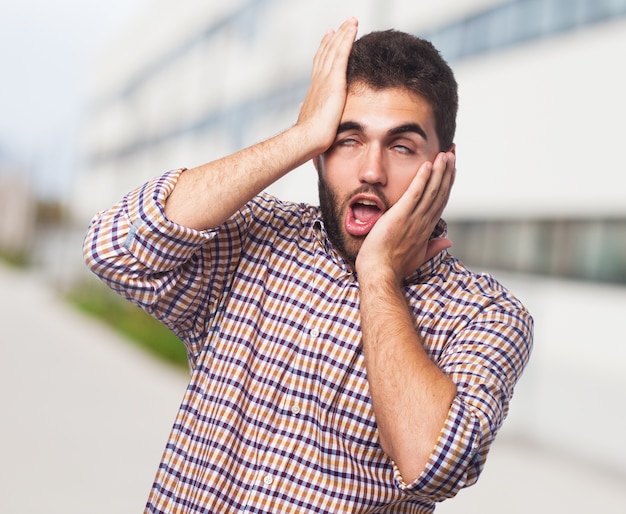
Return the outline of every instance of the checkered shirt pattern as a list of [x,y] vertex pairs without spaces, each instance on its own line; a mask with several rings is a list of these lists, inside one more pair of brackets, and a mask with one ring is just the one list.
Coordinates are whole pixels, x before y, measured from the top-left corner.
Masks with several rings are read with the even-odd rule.
[[[218,229],[201,233],[167,221],[162,207],[182,170],[175,170],[153,180],[129,194],[111,210],[96,214],[87,234],[84,249],[87,265],[109,286],[166,324],[186,345],[192,374],[145,508],[148,513],[312,512],[327,513],[429,513],[440,502],[477,480],[494,437],[506,415],[514,387],[528,359],[532,345],[532,319],[522,304],[489,275],[472,273],[446,251],[429,261],[406,280],[405,293],[428,354],[455,382],[458,390],[436,445],[421,476],[408,485],[380,445],[368,387],[361,343],[358,279],[328,241],[318,207],[280,201],[262,193]],[[441,220],[436,233],[446,231]]]

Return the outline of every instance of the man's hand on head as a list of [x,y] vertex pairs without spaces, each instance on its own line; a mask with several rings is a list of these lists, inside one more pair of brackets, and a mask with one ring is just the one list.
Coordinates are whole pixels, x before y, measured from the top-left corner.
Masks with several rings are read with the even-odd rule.
[[308,141],[316,146],[319,154],[323,153],[333,143],[347,97],[347,84],[346,75],[348,59],[357,33],[358,25],[356,18],[350,17],[341,25],[337,31],[330,30],[324,35],[314,59],[311,80],[305,99],[301,106],[299,115],[296,125],[305,129]]

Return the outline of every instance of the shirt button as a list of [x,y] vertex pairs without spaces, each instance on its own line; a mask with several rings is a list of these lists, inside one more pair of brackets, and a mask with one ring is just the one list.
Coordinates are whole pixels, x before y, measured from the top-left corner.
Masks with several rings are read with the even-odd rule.
[[267,476],[264,476],[263,481],[266,485],[271,485],[273,482],[273,477],[269,475],[265,475]]
[[317,338],[319,335],[320,334],[318,330],[314,328],[315,329],[311,329],[310,334],[313,338]]
[[298,415],[301,411],[300,407],[296,405],[295,405],[291,407],[291,413],[294,415]]

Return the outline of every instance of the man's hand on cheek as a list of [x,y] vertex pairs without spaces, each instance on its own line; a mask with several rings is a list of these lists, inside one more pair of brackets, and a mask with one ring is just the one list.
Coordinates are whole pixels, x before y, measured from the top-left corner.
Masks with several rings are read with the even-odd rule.
[[446,205],[454,179],[455,167],[455,157],[452,152],[438,154],[433,163],[427,162],[422,164],[406,191],[394,205],[381,217],[363,242],[356,261],[356,269],[359,274],[368,273],[385,276],[399,283],[425,262],[440,252],[451,246],[451,242],[446,238],[429,239]]

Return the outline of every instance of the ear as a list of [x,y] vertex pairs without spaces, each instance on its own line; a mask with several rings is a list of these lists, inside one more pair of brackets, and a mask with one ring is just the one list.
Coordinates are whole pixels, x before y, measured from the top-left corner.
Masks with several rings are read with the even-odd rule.
[[456,144],[454,143],[453,142],[448,151],[449,152],[454,153],[452,154],[456,155]]

